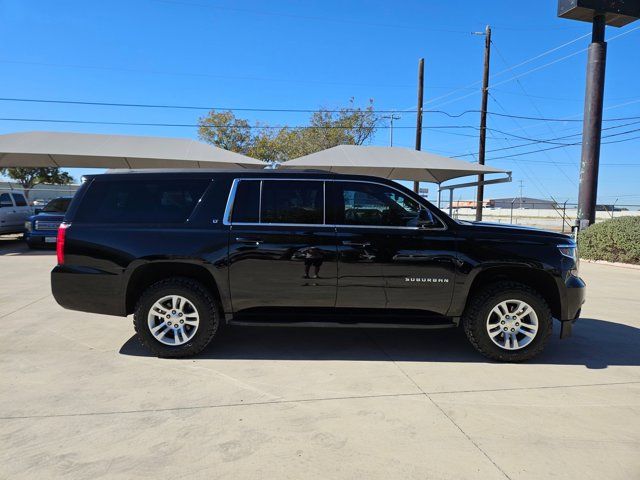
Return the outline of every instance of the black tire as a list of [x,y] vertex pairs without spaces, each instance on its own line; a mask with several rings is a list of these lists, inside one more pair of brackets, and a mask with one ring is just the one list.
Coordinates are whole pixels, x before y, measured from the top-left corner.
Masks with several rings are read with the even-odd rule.
[[[192,279],[180,277],[172,277],[158,282],[147,288],[141,296],[135,308],[133,324],[137,335],[143,346],[150,350],[159,357],[168,358],[178,358],[194,356],[201,352],[212,340],[219,328],[221,316],[214,297],[210,291],[200,283]],[[196,333],[188,342],[181,345],[167,345],[162,343],[154,337],[148,327],[147,318],[149,312],[154,303],[161,298],[168,295],[179,295],[184,297],[192,303],[198,312],[199,322]]]
[[[504,362],[520,362],[528,360],[539,354],[545,347],[552,332],[553,321],[549,305],[537,291],[525,285],[515,282],[500,282],[489,285],[476,294],[470,301],[463,315],[462,321],[464,330],[471,344],[483,355],[488,358]],[[538,330],[535,337],[523,348],[516,350],[508,350],[497,345],[490,338],[486,325],[487,319],[492,309],[501,302],[512,299],[525,301],[532,307],[538,317]]]

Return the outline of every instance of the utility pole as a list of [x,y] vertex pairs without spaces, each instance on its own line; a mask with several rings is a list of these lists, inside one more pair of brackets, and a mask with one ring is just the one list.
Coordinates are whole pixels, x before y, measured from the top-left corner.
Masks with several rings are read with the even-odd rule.
[[[488,97],[489,69],[490,63],[491,39],[491,28],[487,24],[484,34],[485,40],[484,65],[480,123],[479,140],[478,162],[481,166],[485,164],[486,130],[486,124]],[[478,180],[476,204],[476,221],[482,221],[482,216],[484,189],[483,183],[484,181],[484,175],[478,175]]]
[[[422,57],[419,61],[418,70],[418,79],[417,102],[416,136],[415,149],[419,151],[421,150],[422,130],[423,102],[424,76],[424,60]],[[414,181],[413,189],[415,193],[419,193],[419,189],[420,181]]]
[[607,45],[605,41],[605,26],[621,27],[640,19],[640,1],[583,0],[558,0],[558,17],[592,23],[592,39],[588,49],[588,54],[581,157],[578,208],[576,226],[580,231],[595,222],[598,177],[602,123],[603,101]]
[[390,146],[393,146],[393,128],[394,120],[397,120],[402,118],[400,116],[395,114],[394,112],[390,115],[380,117],[384,119],[389,119],[390,123],[390,135],[389,140]]

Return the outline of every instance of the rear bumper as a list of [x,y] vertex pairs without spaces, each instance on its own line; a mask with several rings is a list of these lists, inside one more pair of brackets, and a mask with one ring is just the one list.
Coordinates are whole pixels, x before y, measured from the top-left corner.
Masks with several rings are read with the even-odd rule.
[[117,316],[126,316],[124,301],[124,296],[122,292],[122,279],[120,275],[83,267],[72,267],[58,264],[51,272],[51,283],[52,293],[57,303],[66,309]]

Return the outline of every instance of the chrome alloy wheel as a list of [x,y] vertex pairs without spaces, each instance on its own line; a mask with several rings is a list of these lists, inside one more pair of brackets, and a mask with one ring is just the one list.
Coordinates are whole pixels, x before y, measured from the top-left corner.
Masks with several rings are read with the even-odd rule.
[[507,300],[501,302],[492,309],[487,317],[486,324],[486,328],[489,335],[494,344],[505,350],[517,350],[525,347],[532,342],[536,336],[538,329],[538,318],[533,308],[525,302],[520,300]]
[[150,309],[148,315],[148,327],[153,336],[160,342],[166,345],[175,346],[184,344],[188,342],[193,338],[197,331],[199,323],[199,315],[193,303],[184,297],[179,295],[167,295],[156,301]]

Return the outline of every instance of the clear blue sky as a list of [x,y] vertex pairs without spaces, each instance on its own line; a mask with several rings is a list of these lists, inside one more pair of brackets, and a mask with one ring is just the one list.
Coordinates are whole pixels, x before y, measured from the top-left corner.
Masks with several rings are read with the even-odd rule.
[[[454,114],[480,107],[480,89],[474,83],[481,79],[484,37],[469,34],[492,24],[494,45],[491,66],[493,75],[590,32],[590,25],[556,18],[556,0],[540,0],[532,2],[456,0],[442,1],[338,1],[334,0],[290,1],[156,0],[112,0],[107,2],[24,0],[1,0],[0,5],[2,20],[0,62],[0,97],[209,106],[237,108],[332,108],[346,105],[351,96],[359,106],[373,98],[376,109],[415,109],[417,59],[425,57],[425,109],[442,109]],[[581,119],[583,107],[586,52],[563,58],[588,47],[588,36],[556,51],[493,78],[489,111],[527,116]],[[488,153],[486,163],[514,171],[514,183],[488,187],[486,197],[518,196],[520,179],[526,196],[576,201],[580,147],[569,147],[510,158],[491,158],[538,149],[546,145],[531,146]],[[605,100],[605,118],[640,117],[640,21],[621,29],[607,28],[609,44]],[[0,101],[1,117],[194,124],[205,111],[77,106]],[[602,146],[599,202],[640,204],[640,138]],[[196,138],[196,128],[88,125],[0,121],[0,133],[35,130],[55,130]],[[580,122],[543,122],[490,116],[488,127],[529,138],[549,139],[581,132]],[[447,155],[477,152],[476,129],[425,130],[422,149]],[[306,123],[307,113],[237,113],[253,121],[294,125]],[[478,125],[478,113],[470,113],[456,119],[427,112],[424,125]],[[527,143],[493,131],[487,142],[489,150]],[[395,145],[413,146],[415,134],[411,128],[397,128],[394,134]],[[396,126],[413,127],[415,114],[404,113]],[[387,145],[389,131],[381,128],[373,144]],[[638,124],[607,130],[608,135],[640,128]],[[472,198],[473,189],[459,191],[455,198]],[[616,140],[640,136],[639,131],[610,138]],[[605,123],[616,127],[634,121]],[[76,177],[88,170],[71,170]],[[580,141],[577,136],[562,141]]]

